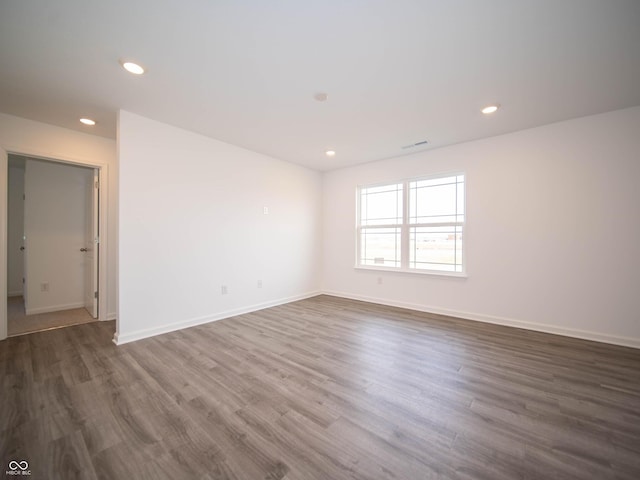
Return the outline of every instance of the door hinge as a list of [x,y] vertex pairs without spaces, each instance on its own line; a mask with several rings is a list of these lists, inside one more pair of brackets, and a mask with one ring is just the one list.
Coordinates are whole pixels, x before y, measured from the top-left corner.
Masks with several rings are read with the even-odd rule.
[[26,200],[26,194],[23,194],[23,200]]
[[98,293],[96,290],[94,293],[94,298],[97,299],[98,299]]
[[22,283],[25,284],[25,278],[23,276],[22,280]]

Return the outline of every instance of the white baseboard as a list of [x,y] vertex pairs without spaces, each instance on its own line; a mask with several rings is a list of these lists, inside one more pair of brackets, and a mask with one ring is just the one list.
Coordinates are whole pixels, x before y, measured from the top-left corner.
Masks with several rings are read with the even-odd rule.
[[115,312],[111,313],[108,313],[104,321],[108,321],[115,320],[117,317],[117,313]]
[[595,332],[587,331],[525,321],[503,317],[446,309],[447,308],[436,307],[371,297],[350,293],[330,291],[322,291],[323,294],[344,298],[397,307],[428,313],[437,314],[482,322],[489,323],[547,333],[617,345],[640,349],[640,338],[624,337]]
[[316,291],[303,294],[239,308],[225,311],[210,315],[190,319],[160,326],[148,329],[139,330],[122,335],[117,332],[114,335],[113,341],[116,345],[120,345],[150,337],[207,323],[276,306],[320,295],[321,291]]
[[79,308],[84,308],[84,301],[79,303],[68,304],[60,305],[56,305],[44,307],[26,309],[26,315],[31,315],[35,314],[48,313],[59,311],[74,309]]

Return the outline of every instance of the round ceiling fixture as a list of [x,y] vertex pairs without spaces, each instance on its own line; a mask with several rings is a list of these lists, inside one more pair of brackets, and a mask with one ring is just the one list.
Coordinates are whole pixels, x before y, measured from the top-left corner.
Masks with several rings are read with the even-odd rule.
[[127,61],[122,61],[124,62],[121,62],[123,68],[129,72],[136,75],[141,75],[145,73],[145,71],[143,67],[136,63]]
[[88,118],[82,118],[81,117],[80,122],[83,123],[84,125],[93,126],[97,123],[93,120]]
[[333,150],[329,150],[325,151],[326,156],[330,157],[334,157],[336,154],[337,153]]
[[497,104],[493,104],[495,105],[489,105],[483,108],[481,111],[484,114],[490,114],[494,113],[498,110],[500,106]]
[[328,94],[323,92],[319,92],[314,95],[314,99],[319,102],[325,102],[328,98]]

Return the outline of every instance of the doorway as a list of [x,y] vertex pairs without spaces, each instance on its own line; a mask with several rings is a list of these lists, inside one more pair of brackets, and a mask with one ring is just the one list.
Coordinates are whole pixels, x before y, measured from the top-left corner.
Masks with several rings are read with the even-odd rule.
[[99,212],[99,195],[98,168],[70,164],[53,160],[10,154],[8,160],[7,251],[7,333],[10,336],[94,321],[98,318]]

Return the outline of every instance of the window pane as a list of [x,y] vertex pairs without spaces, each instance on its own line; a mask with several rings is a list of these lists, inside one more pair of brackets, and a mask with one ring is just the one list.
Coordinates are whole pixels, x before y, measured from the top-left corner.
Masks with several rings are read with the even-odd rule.
[[414,227],[410,229],[410,268],[457,272],[462,272],[462,254],[463,230],[461,226],[452,226],[450,227]]
[[365,265],[394,267],[400,267],[401,255],[400,257],[401,239],[401,228],[396,227],[390,228],[363,228],[361,232],[360,245],[360,264]]
[[416,181],[410,182],[409,222],[413,224],[420,223],[431,223],[464,222],[464,176],[456,176],[437,179]]
[[457,214],[456,221],[460,222],[464,222],[465,206],[465,192],[464,179],[463,175],[458,177],[459,180],[457,184]]
[[390,185],[375,187],[369,187],[361,189],[360,200],[361,211],[360,216],[361,226],[372,225],[398,224],[402,223],[402,196],[403,184],[392,184]]

